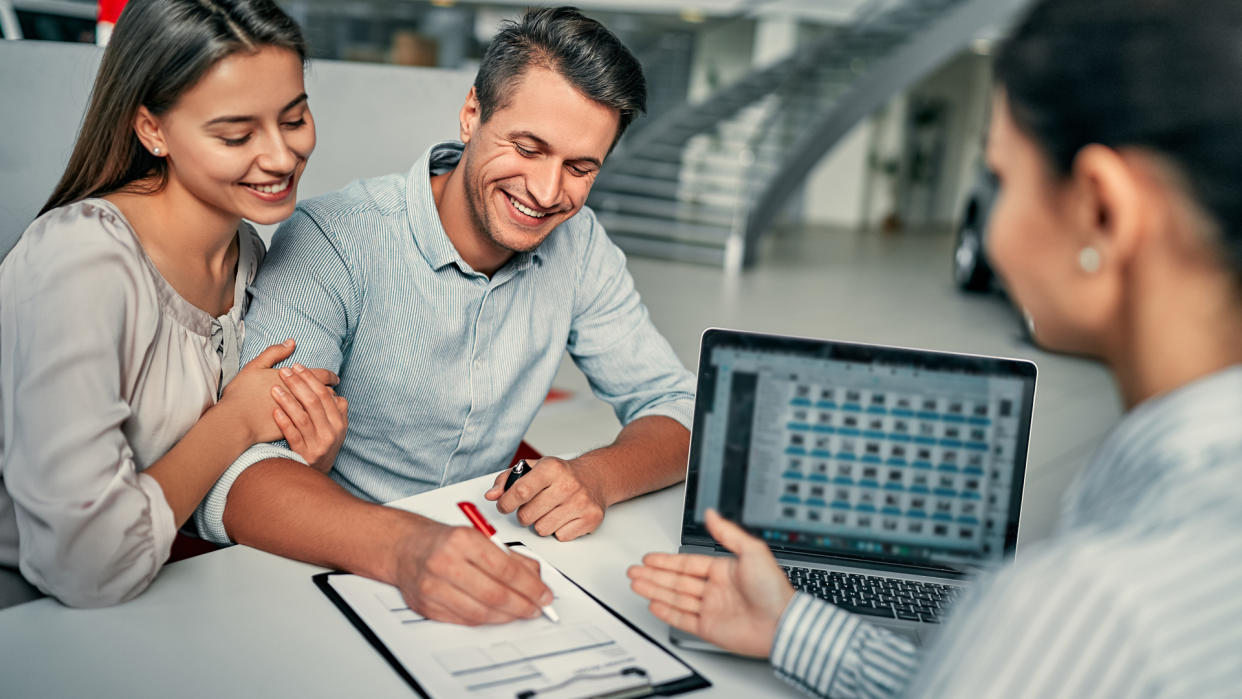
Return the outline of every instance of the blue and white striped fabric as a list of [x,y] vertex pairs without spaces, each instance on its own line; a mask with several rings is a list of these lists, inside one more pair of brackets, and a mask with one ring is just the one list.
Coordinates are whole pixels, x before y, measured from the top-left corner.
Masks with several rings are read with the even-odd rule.
[[1242,367],[1232,367],[1136,407],[1110,435],[1067,496],[1060,536],[1023,552],[1015,564],[984,579],[958,605],[940,636],[922,655],[907,641],[819,600],[799,593],[784,613],[770,656],[779,676],[816,695],[842,697],[906,695],[956,697],[1138,696],[1201,697],[1242,696],[1242,471]]
[[[358,181],[340,191],[304,202],[278,232],[252,288],[242,359],[247,361],[269,345],[293,337],[298,344],[292,361],[335,370],[342,378],[336,392],[350,400],[349,430],[330,476],[350,492],[369,501],[386,502],[506,467],[546,395],[566,350],[586,375],[596,395],[611,404],[622,425],[644,416],[665,415],[690,428],[695,381],[651,322],[626,268],[626,261],[587,207],[560,226],[534,252],[518,254],[489,279],[461,259],[442,227],[428,176],[451,170],[461,158],[461,143],[445,143],[432,147],[408,173]],[[293,453],[273,445],[256,445],[225,473],[195,514],[200,533],[213,541],[228,541],[221,520],[229,486],[245,467],[264,459]]]

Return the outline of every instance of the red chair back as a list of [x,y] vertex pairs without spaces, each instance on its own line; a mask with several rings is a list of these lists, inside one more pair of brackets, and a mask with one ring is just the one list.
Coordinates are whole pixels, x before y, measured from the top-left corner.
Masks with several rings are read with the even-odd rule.
[[543,455],[523,440],[519,446],[509,465],[513,466],[520,460],[525,459],[532,462],[542,458]]

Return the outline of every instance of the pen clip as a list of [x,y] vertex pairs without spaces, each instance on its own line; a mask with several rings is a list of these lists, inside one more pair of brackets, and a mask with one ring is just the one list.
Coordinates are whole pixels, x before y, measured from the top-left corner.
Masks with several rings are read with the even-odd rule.
[[520,459],[517,463],[513,465],[502,489],[507,492],[514,484],[518,479],[524,476],[531,471],[533,467],[524,459]]

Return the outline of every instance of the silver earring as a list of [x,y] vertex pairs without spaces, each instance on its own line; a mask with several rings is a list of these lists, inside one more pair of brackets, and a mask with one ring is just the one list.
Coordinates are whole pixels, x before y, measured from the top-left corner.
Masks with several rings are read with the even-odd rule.
[[1100,268],[1101,264],[1101,257],[1099,252],[1092,246],[1085,246],[1080,252],[1078,256],[1078,263],[1083,272],[1090,274],[1097,272]]
[[154,147],[152,150],[153,155],[158,156],[161,154],[161,149],[158,147]]

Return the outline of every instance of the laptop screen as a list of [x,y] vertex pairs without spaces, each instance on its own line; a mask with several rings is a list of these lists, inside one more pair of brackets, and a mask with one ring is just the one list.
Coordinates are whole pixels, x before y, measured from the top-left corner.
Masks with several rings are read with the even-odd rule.
[[1015,547],[1036,373],[1033,362],[711,329],[703,335],[682,534],[682,544],[712,545],[702,521],[709,506],[767,541],[775,552],[842,556],[857,560],[965,572],[1009,558]]

